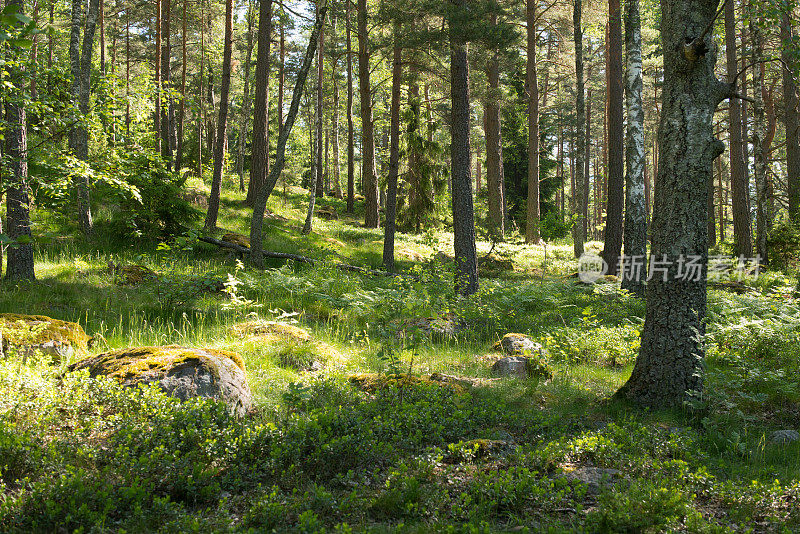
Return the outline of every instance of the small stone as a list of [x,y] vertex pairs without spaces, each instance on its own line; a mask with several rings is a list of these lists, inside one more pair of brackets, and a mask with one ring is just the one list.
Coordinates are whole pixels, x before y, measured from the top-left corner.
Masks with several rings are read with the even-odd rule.
[[613,484],[613,479],[621,477],[621,471],[614,469],[591,467],[579,467],[571,471],[567,471],[564,476],[567,480],[580,482],[587,485],[587,495],[595,495],[599,494],[602,488]]
[[520,356],[510,356],[496,361],[492,367],[492,374],[499,376],[506,376],[523,378],[534,377],[552,378],[553,374],[551,369],[542,361]]
[[502,350],[507,354],[512,356],[530,354],[544,356],[545,350],[542,345],[534,341],[527,335],[516,333],[509,333],[504,335],[502,339],[492,347],[496,350]]
[[777,444],[788,444],[800,440],[800,433],[797,431],[789,429],[773,431],[770,437],[770,442]]

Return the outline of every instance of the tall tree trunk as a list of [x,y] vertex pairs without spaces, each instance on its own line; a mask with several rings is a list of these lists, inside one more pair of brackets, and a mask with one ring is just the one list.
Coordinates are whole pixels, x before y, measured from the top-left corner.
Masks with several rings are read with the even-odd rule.
[[[749,190],[745,174],[745,157],[743,153],[742,120],[741,103],[736,99],[730,101],[729,112],[729,121],[730,125],[729,144],[734,233],[736,253],[748,257],[752,255],[752,238],[749,209]],[[724,6],[726,57],[728,82],[733,83],[736,78],[738,65],[736,52],[737,48],[736,22],[733,0],[728,0]]]
[[[710,31],[719,0],[661,0],[661,36],[664,55],[664,85],[661,124],[659,129],[660,167],[656,183],[653,231],[651,277],[647,290],[646,315],[640,350],[631,378],[616,394],[636,403],[655,408],[680,406],[703,388],[703,342],[706,308],[706,273],[708,254],[706,189],[711,176],[713,160],[723,152],[725,146],[713,136],[713,113],[720,102],[733,94],[732,87],[714,78],[715,45]],[[697,265],[697,272],[688,270],[690,265]]]
[[[467,40],[455,15],[449,22],[451,59],[450,66],[451,98],[451,151],[452,203],[456,273],[455,290],[458,295],[468,296],[478,292],[478,280],[472,188],[470,172],[470,97]],[[464,17],[467,6],[466,0],[455,0],[454,3],[459,17]]]
[[793,73],[797,67],[794,56],[791,52],[794,48],[794,40],[793,29],[788,14],[784,13],[781,19],[781,35],[782,85],[785,107],[783,115],[786,134],[786,165],[787,173],[789,217],[795,223],[800,223],[800,111],[798,107],[798,95]]
[[[91,61],[99,6],[99,0],[90,0],[85,23],[83,24],[82,10],[83,1],[75,0],[73,4],[70,43],[70,59],[73,78],[72,87],[72,97],[80,112],[84,117],[89,114]],[[91,212],[89,188],[89,177],[86,175],[75,179],[74,183],[77,191],[79,224],[84,235],[89,235],[93,233],[93,224]],[[84,161],[88,160],[88,143],[89,137],[85,122],[78,120],[71,128],[69,138],[69,148],[79,160]],[[80,34],[82,25],[84,29],[83,41],[79,50]]]
[[285,10],[282,4],[279,19],[279,52],[280,56],[279,60],[278,83],[278,100],[277,104],[278,110],[278,134],[282,130],[284,122],[284,113],[285,71]]
[[397,189],[399,169],[400,104],[402,76],[402,49],[399,44],[401,28],[399,23],[394,24],[394,41],[392,71],[392,82],[390,116],[390,138],[389,165],[387,183],[387,196],[385,210],[384,246],[383,251],[383,264],[388,271],[394,272],[394,246],[396,221]]
[[324,44],[325,28],[323,25],[319,35],[319,42],[317,50],[317,78],[316,119],[315,127],[316,129],[316,162],[317,174],[315,194],[317,198],[323,198],[325,190],[324,180],[323,149],[324,138],[323,133],[323,115],[324,93]]
[[[585,149],[584,166],[584,184],[583,191],[584,195],[582,207],[583,212],[584,234],[587,240],[590,239],[595,240],[596,229],[591,224],[589,208],[589,198],[591,190],[590,181],[591,174],[590,171],[592,140],[591,135],[591,119],[592,89],[590,85],[586,92],[585,129],[585,138],[584,145]],[[591,81],[591,70],[590,68],[586,79]]]
[[347,73],[347,102],[346,113],[348,125],[347,144],[347,206],[346,210],[349,214],[354,212],[354,192],[355,188],[354,167],[354,127],[352,110],[354,93],[353,88],[352,52],[351,33],[351,12],[352,0],[345,0],[346,4],[346,51]]
[[162,31],[161,32],[162,18],[162,9],[163,7],[162,0],[156,0],[155,26],[156,42],[154,53],[155,65],[154,69],[155,99],[153,113],[153,128],[156,151],[161,153],[162,144],[161,131],[162,86],[161,75]]
[[[323,198],[323,137],[322,132],[324,88],[324,24],[320,29],[318,38],[317,57],[316,109],[314,114],[316,138],[313,147],[315,153],[311,155],[315,162],[312,166],[312,184],[309,190],[309,202],[306,220],[302,232],[303,236],[309,234],[312,230],[315,198]],[[319,18],[320,3],[317,2],[317,18]]]
[[365,226],[370,229],[379,227],[378,184],[375,168],[375,149],[373,115],[371,94],[369,61],[370,57],[369,40],[367,25],[367,0],[357,0],[357,30],[359,64],[358,68],[361,116],[362,122],[362,178],[365,201]]
[[[327,11],[327,4],[323,3],[319,8],[317,16],[301,66],[297,76],[289,111],[283,128],[279,136],[276,149],[276,161],[263,187],[258,190],[254,205],[250,231],[251,255],[251,261],[257,266],[261,266],[263,261],[262,236],[263,219],[267,201],[285,164],[285,150],[287,141],[298,112],[303,89],[314,57],[318,39]],[[269,19],[260,18],[259,29],[259,44],[260,42],[262,22],[268,24]],[[264,8],[262,4],[262,14],[264,14]]]
[[182,167],[183,150],[184,142],[184,129],[186,102],[186,83],[187,61],[187,36],[188,0],[183,0],[182,27],[182,53],[181,76],[181,101],[180,99],[177,127],[177,141],[175,170],[180,171]]
[[105,31],[104,0],[100,0],[98,8],[99,36],[100,72],[104,77],[106,73],[106,54]]
[[169,113],[172,108],[172,103],[167,91],[170,89],[170,61],[171,57],[170,34],[171,4],[171,0],[160,0],[163,2],[162,9],[162,17],[161,28],[162,38],[161,59],[160,63],[161,69],[161,80],[162,88],[167,90],[164,93],[164,100],[161,110],[161,117],[160,121],[161,131],[161,155],[169,169],[172,165],[171,121]]
[[608,265],[609,274],[617,274],[622,245],[624,196],[624,170],[623,159],[624,155],[623,88],[622,49],[621,6],[619,0],[609,0],[608,81],[608,149],[606,219],[603,256]]
[[[16,98],[5,102],[6,129],[5,134],[5,155],[9,158],[10,182],[6,186],[7,222],[7,236],[17,242],[7,248],[7,261],[6,280],[35,279],[33,249],[30,240],[31,236],[30,209],[28,178],[28,163],[26,114],[25,109]],[[20,95],[24,90],[25,78],[20,66],[13,65],[11,69],[11,81]],[[23,14],[23,0],[9,0],[7,5],[18,5],[18,13]]]
[[572,199],[572,208],[575,215],[575,221],[573,227],[574,254],[577,259],[584,253],[584,244],[586,237],[584,210],[584,164],[586,139],[583,134],[587,123],[585,114],[582,27],[582,20],[581,0],[573,0],[573,24],[576,73],[576,141],[574,151],[575,164],[574,183]]
[[244,68],[244,76],[243,99],[238,139],[237,173],[239,176],[239,184],[240,192],[245,192],[244,181],[244,168],[245,150],[248,134],[248,122],[250,114],[250,68],[252,59],[253,39],[253,30],[255,18],[254,9],[254,4],[251,0],[248,5],[247,20],[247,33],[246,56]]
[[526,9],[527,43],[526,82],[528,97],[527,107],[528,115],[528,163],[527,176],[528,180],[526,230],[526,243],[538,243],[542,240],[540,235],[539,174],[539,93],[537,77],[536,54],[537,41],[536,18],[536,8],[538,0],[527,0]]
[[130,12],[126,10],[125,20],[126,28],[125,44],[126,52],[126,73],[125,77],[126,97],[126,109],[125,113],[126,137],[130,140],[130,126],[131,122],[130,107]]
[[204,184],[203,159],[203,133],[205,121],[204,76],[205,54],[205,35],[204,12],[203,3],[201,3],[201,12],[200,35],[201,44],[200,67],[198,82],[198,94],[199,112],[197,116],[198,147],[197,154],[197,175],[200,181]]
[[[38,34],[33,34],[30,54],[30,62],[33,67],[30,74],[30,85],[29,83],[31,99],[35,101],[38,99],[37,82],[37,68],[38,42]],[[33,20],[38,21],[39,0],[34,0],[33,5]]]
[[624,232],[624,250],[628,266],[627,273],[623,273],[622,287],[639,296],[644,296],[644,279],[636,275],[633,261],[641,261],[640,265],[646,265],[647,223],[647,210],[645,194],[644,169],[646,158],[644,140],[644,114],[642,98],[643,81],[642,76],[641,41],[641,25],[639,9],[639,0],[626,0],[625,35],[627,62],[626,83],[625,89],[627,109],[626,154],[626,202]]
[[[487,77],[490,91],[484,104],[486,152],[486,170],[487,196],[491,235],[498,240],[503,239],[505,234],[505,219],[503,209],[504,202],[502,148],[502,143],[499,100],[500,99],[499,61],[496,52],[489,60],[487,67]],[[497,16],[492,14],[492,25],[497,26]]]
[[[340,177],[340,157],[339,134],[339,111],[340,101],[338,81],[336,74],[338,66],[338,56],[334,61],[332,67],[333,74],[331,80],[333,87],[332,131],[331,133],[332,139],[334,186],[334,196],[338,199],[342,199],[342,193]],[[331,50],[337,50],[337,43],[336,18],[332,16]]]
[[263,0],[259,4],[258,46],[255,79],[254,108],[252,148],[250,175],[246,204],[254,206],[259,190],[263,188],[268,174],[269,163],[268,124],[268,106],[269,102],[268,85],[270,54],[270,44],[272,9],[272,0]]
[[217,140],[214,149],[214,168],[208,210],[204,226],[208,230],[216,229],[221,192],[221,187],[226,134],[231,71],[233,29],[232,24],[233,0],[227,0],[226,4],[225,27],[225,32],[220,99]]
[[755,100],[753,107],[754,124],[752,137],[755,173],[754,178],[756,189],[756,252],[761,262],[766,265],[768,261],[767,239],[770,226],[771,216],[768,205],[768,155],[765,150],[764,144],[767,136],[767,128],[763,98],[764,84],[763,55],[763,45],[760,25],[759,21],[753,19],[754,15],[752,8],[749,13],[750,19],[749,27],[752,44],[754,72],[753,77],[753,96]]

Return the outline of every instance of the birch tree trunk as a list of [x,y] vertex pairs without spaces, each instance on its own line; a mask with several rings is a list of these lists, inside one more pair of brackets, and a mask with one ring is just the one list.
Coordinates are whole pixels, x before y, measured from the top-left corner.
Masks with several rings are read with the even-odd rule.
[[[641,24],[639,9],[639,0],[626,0],[625,35],[627,62],[626,83],[625,91],[627,112],[626,149],[626,202],[624,232],[624,250],[628,262],[638,258],[646,265],[647,210],[645,194],[644,169],[646,156],[644,145],[644,114],[642,96]],[[636,276],[632,269],[634,263],[629,263],[628,273],[623,273],[621,287],[639,296],[644,296],[644,279]]]

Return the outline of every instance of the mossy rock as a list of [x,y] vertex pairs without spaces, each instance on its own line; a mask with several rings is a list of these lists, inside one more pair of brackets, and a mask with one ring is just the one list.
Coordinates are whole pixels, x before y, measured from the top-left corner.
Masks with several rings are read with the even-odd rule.
[[316,216],[325,220],[338,220],[339,218],[338,214],[335,209],[331,206],[319,206],[315,211]]
[[157,280],[158,276],[155,272],[147,267],[139,265],[116,265],[112,263],[109,266],[112,273],[114,275],[115,283],[119,285],[136,285],[150,281]]
[[409,388],[432,385],[446,389],[456,394],[461,394],[465,393],[465,389],[462,385],[452,382],[444,382],[403,373],[393,374],[367,373],[362,373],[349,376],[349,380],[352,385],[363,391],[370,393],[375,393],[382,390],[398,388]]
[[474,439],[466,441],[461,441],[447,445],[447,453],[444,458],[445,463],[455,464],[494,457],[502,457],[515,449],[513,444],[503,440],[481,439]]
[[514,271],[514,264],[512,260],[506,258],[502,258],[494,254],[486,256],[481,256],[478,261],[478,266],[482,269],[493,271]]
[[237,337],[247,339],[251,342],[270,348],[277,357],[280,366],[300,371],[318,371],[334,362],[341,363],[344,359],[338,351],[326,343],[314,339],[308,331],[295,325],[283,322],[267,321],[257,319],[237,324],[230,328],[231,333]]
[[494,351],[502,351],[509,355],[519,355],[532,354],[543,357],[546,352],[542,345],[534,341],[527,335],[519,333],[507,333],[497,342],[492,347]]
[[549,379],[553,378],[553,371],[544,359],[534,357],[512,356],[501,359],[495,362],[491,369],[492,375],[522,378],[527,378],[531,377]]
[[86,354],[92,340],[78,323],[64,321],[41,315],[29,315],[9,313],[0,314],[0,333],[2,333],[2,355],[12,351],[25,358],[39,351],[52,356],[55,362],[67,360],[75,354]]
[[252,400],[245,373],[244,362],[237,353],[221,350],[193,348],[174,345],[166,346],[148,346],[119,349],[84,359],[70,366],[69,371],[87,369],[92,377],[103,375],[117,379],[124,387],[157,382],[163,391],[182,400],[197,397],[213,398],[225,402],[233,413],[242,416],[251,408]]
[[221,239],[224,242],[233,244],[241,247],[250,248],[250,240],[247,236],[240,234],[231,232],[223,235]]

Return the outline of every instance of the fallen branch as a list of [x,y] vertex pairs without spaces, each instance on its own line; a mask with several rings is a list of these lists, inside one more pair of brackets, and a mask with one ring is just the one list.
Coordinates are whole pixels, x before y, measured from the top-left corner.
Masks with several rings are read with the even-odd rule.
[[[394,273],[386,271],[371,269],[340,263],[336,263],[332,265],[340,270],[378,276],[407,278],[414,280],[419,280],[418,276],[405,273]],[[269,258],[292,260],[308,264],[313,266],[320,262],[312,258],[296,254],[277,252],[262,250],[263,256]],[[250,254],[250,248],[209,237],[199,236],[200,241],[236,251],[240,254]]]

